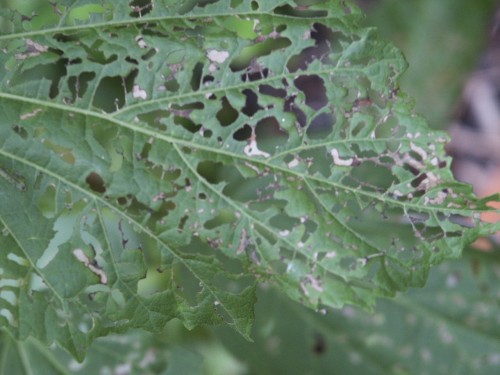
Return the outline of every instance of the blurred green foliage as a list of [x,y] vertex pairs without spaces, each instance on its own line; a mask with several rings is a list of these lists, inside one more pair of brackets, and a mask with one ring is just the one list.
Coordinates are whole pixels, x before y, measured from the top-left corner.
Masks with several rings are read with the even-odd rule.
[[409,63],[409,68],[401,80],[402,89],[415,98],[417,111],[427,118],[431,127],[442,129],[447,127],[454,110],[466,77],[474,68],[488,42],[488,32],[491,26],[493,13],[498,5],[498,0],[471,1],[467,0],[359,0],[367,12],[366,24],[377,27],[382,36],[396,44],[404,53]]

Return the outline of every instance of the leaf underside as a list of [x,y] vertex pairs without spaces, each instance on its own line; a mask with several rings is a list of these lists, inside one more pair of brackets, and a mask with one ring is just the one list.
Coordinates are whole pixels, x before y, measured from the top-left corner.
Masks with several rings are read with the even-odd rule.
[[[0,44],[0,268],[0,322],[17,339],[33,336],[45,343],[56,341],[80,360],[93,338],[134,327],[157,331],[173,318],[180,318],[187,327],[225,322],[248,338],[253,317],[256,281],[274,283],[291,298],[313,308],[351,304],[369,308],[378,296],[393,296],[397,291],[424,284],[430,265],[460,254],[463,245],[488,228],[478,226],[477,212],[486,209],[486,202],[475,201],[468,187],[454,181],[444,152],[445,136],[429,130],[424,120],[413,113],[413,103],[398,90],[397,80],[406,64],[399,50],[378,40],[373,30],[359,27],[360,12],[344,1],[329,1],[322,5],[304,6],[291,1],[204,1],[104,2],[82,0],[53,2],[52,16],[42,25],[14,10],[2,9]],[[140,281],[161,274],[162,289],[151,291],[140,287]]]

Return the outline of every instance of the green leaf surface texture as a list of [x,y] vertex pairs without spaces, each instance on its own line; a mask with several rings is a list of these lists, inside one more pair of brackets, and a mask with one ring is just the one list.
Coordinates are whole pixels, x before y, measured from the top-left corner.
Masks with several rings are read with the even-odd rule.
[[[313,308],[351,304],[370,309],[378,296],[390,296],[411,286],[423,286],[431,265],[460,254],[463,245],[488,228],[478,225],[478,212],[486,209],[486,202],[473,199],[470,188],[454,181],[444,151],[445,135],[429,131],[424,120],[413,113],[413,102],[398,90],[398,78],[407,66],[398,49],[378,39],[374,29],[359,27],[360,11],[346,1],[332,1],[305,6],[291,1],[112,1],[54,1],[44,23],[10,8],[1,9],[0,62],[0,323],[17,340],[31,336],[47,344],[55,341],[81,361],[93,338],[136,327],[158,332],[174,317],[190,328],[200,324],[227,323],[248,339],[252,322],[256,282],[272,282],[291,298]],[[152,291],[141,287],[142,280],[162,274],[164,287]]]

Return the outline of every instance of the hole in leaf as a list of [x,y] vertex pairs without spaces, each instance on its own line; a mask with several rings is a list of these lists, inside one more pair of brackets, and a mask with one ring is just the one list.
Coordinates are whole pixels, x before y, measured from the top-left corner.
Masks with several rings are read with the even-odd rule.
[[141,17],[147,14],[152,11],[153,4],[151,0],[134,0],[129,3],[129,5],[132,9],[131,13],[129,15],[136,18]]
[[180,86],[177,80],[175,79],[170,79],[165,82],[163,87],[168,91],[172,92],[176,92],[179,90]]
[[17,124],[12,126],[12,130],[16,133],[22,138],[25,139],[28,137],[28,133],[26,129],[25,128]]
[[231,0],[230,7],[234,9],[238,7],[243,1],[244,0]]
[[151,48],[148,52],[141,56],[141,59],[144,61],[146,61],[150,59],[154,56],[155,56],[157,52],[155,48]]
[[76,76],[69,77],[68,82],[68,86],[72,94],[72,103],[78,98],[83,97],[88,87],[88,83],[94,79],[96,75],[94,72],[82,72],[79,76],[75,77]]
[[182,232],[184,229],[186,223],[189,218],[189,217],[187,214],[180,219],[178,227],[179,232]]
[[290,72],[295,72],[300,69],[301,70],[307,69],[307,65],[316,59],[318,59],[328,64],[328,54],[341,47],[338,40],[339,40],[342,33],[334,32],[331,29],[320,23],[315,23],[311,30],[311,38],[315,40],[315,46],[306,48],[298,54],[291,57],[287,63],[287,67]]
[[163,179],[165,179],[169,181],[174,181],[178,179],[181,175],[181,170],[179,169],[177,169],[172,166],[167,170],[163,170],[162,175],[163,175]]
[[296,226],[300,224],[300,220],[296,218],[293,218],[283,213],[281,213],[272,217],[269,222],[271,225],[281,231],[285,231],[286,230],[290,231]]
[[303,6],[294,8],[287,4],[282,6],[276,7],[273,12],[274,13],[280,15],[284,15],[302,18],[307,18],[314,17],[312,18],[321,17],[326,17],[328,14],[328,12],[323,10],[312,10],[308,9],[308,6]]
[[220,172],[223,168],[223,164],[219,162],[218,163],[211,161],[203,161],[198,164],[197,168],[197,172],[205,179],[211,184],[215,184],[219,183],[223,181],[223,179]]
[[169,200],[170,201],[165,201],[160,204],[159,207],[155,207],[154,211],[150,212],[149,222],[154,223],[161,222],[171,211],[175,210],[177,206],[174,202]]
[[192,102],[190,103],[189,103],[181,105],[176,104],[172,105],[172,110],[178,111],[180,115],[182,113],[179,111],[184,111],[196,109],[204,109],[204,106],[203,102]]
[[281,128],[277,119],[273,117],[268,117],[263,119],[258,122],[255,128],[256,141],[260,150],[265,152],[272,153],[280,146],[284,145],[288,140],[288,132],[287,132]]
[[193,91],[195,91],[199,90],[201,83],[202,74],[203,70],[203,65],[200,61],[194,66],[191,81],[191,87]]
[[216,117],[219,122],[222,126],[227,126],[234,122],[238,117],[238,111],[237,111],[232,107],[227,98],[227,97],[224,96],[221,101],[222,101],[222,107],[217,113]]
[[245,105],[242,109],[243,113],[250,117],[254,115],[258,110],[262,110],[264,108],[258,105],[258,97],[256,93],[249,89],[245,89],[242,93],[246,96],[246,100]]
[[204,226],[205,228],[210,230],[222,225],[231,223],[235,221],[236,219],[234,212],[230,211],[226,209],[227,210],[222,210],[212,219],[206,222],[205,222]]
[[245,47],[238,56],[234,57],[230,64],[230,69],[234,72],[242,70],[249,66],[252,60],[254,60],[260,57],[268,55],[275,51],[285,48],[291,45],[291,41],[287,38],[279,37],[275,39],[270,38],[260,43],[255,44],[251,46]]
[[153,111],[138,115],[139,120],[144,122],[151,126],[163,131],[167,129],[167,125],[161,122],[164,118],[166,118],[170,116],[170,112],[163,110],[156,110],[154,111]]
[[44,78],[51,81],[49,96],[52,99],[56,97],[59,93],[59,83],[62,77],[66,75],[67,71],[66,67],[68,63],[68,59],[59,59],[56,63],[48,64],[38,65],[26,70],[20,74],[14,76],[12,83],[13,86],[31,81],[38,81]]
[[100,175],[94,172],[91,172],[86,178],[85,182],[86,181],[90,188],[92,190],[99,193],[103,193],[107,190],[105,186],[104,181]]
[[252,1],[251,3],[251,7],[253,11],[255,11],[259,9],[259,5],[257,1]]
[[72,34],[66,34],[56,33],[53,38],[56,40],[56,41],[65,43],[70,42],[75,42],[80,40],[83,36],[83,35],[78,33]]
[[125,91],[128,93],[130,93],[131,92],[133,88],[134,82],[139,73],[138,69],[134,69],[125,77],[124,82]]
[[295,114],[298,123],[299,123],[300,127],[305,127],[307,124],[307,117],[305,113],[294,103],[296,96],[290,96],[292,97],[287,98],[285,102],[284,109],[287,112],[291,112]]
[[126,197],[119,197],[118,196],[117,201],[118,204],[124,206],[122,205],[127,205],[129,201],[128,200]]
[[333,129],[333,125],[335,121],[333,114],[329,113],[322,113],[314,118],[311,123],[307,129],[307,135],[312,139],[319,139],[327,137],[331,133]]
[[174,123],[181,126],[188,131],[192,133],[195,133],[199,131],[202,125],[196,124],[190,119],[186,117],[176,116],[174,118]]
[[207,6],[208,5],[216,3],[216,2],[220,0],[198,0],[197,2],[197,6],[201,8],[203,8]]
[[[370,160],[358,164],[354,162],[352,163],[356,166],[351,173],[351,178],[357,181],[363,181],[366,190],[373,190],[381,192],[389,188],[393,183],[397,183],[397,179],[389,169]],[[347,179],[345,183],[349,183]],[[355,154],[360,156],[361,154]]]
[[233,135],[233,138],[238,141],[245,141],[249,139],[251,137],[252,133],[252,128],[247,124],[245,124],[242,128],[238,129]]
[[206,86],[210,83],[214,81],[214,76],[210,75],[205,75],[202,80],[203,85]]
[[327,105],[328,99],[326,95],[326,91],[323,79],[316,75],[303,75],[296,78],[294,82],[296,87],[303,91],[305,95],[305,101],[308,106],[314,109],[318,110],[323,107]]
[[127,213],[133,216],[140,216],[144,217],[144,215],[149,215],[153,212],[152,209],[141,202],[138,201],[136,197],[132,196],[128,195],[130,196],[127,196]]
[[[80,44],[87,53],[88,60],[102,65],[106,65],[111,63],[117,60],[118,56],[114,54],[107,56],[104,51],[100,49],[103,44],[102,40],[98,39],[89,47],[84,44]],[[103,47],[106,48],[106,46]]]
[[179,3],[184,4],[178,11],[179,14],[182,15],[187,13],[191,11],[196,7],[204,8],[208,5],[216,3],[219,0],[192,0],[188,1],[183,1]]
[[122,77],[118,76],[111,77],[105,77],[100,81],[95,94],[93,101],[94,106],[103,110],[108,113],[114,112],[120,108],[125,104],[125,89],[126,91],[125,83]]
[[280,88],[275,88],[269,85],[260,85],[259,88],[259,92],[262,94],[271,96],[276,97],[285,98],[287,93],[288,92],[284,89]]
[[150,150],[151,150],[152,146],[150,143],[146,142],[143,146],[143,147],[140,154],[137,155],[137,159],[139,160],[143,160],[148,158]]
[[426,178],[427,180],[427,174],[425,173],[423,173],[421,174],[411,181],[411,186],[415,188],[419,186]]
[[248,69],[241,77],[242,81],[245,82],[249,81],[250,82],[256,81],[264,79],[268,77],[269,72],[270,71],[266,68],[261,69],[260,67],[256,69]]

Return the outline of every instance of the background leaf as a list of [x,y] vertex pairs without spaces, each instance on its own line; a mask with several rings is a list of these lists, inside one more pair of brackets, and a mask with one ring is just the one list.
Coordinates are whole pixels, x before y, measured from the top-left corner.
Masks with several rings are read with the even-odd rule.
[[38,374],[42,375],[69,374],[139,374],[143,375],[158,374],[169,375],[173,374],[186,375],[195,375],[202,374],[202,358],[198,353],[180,346],[175,345],[159,336],[147,335],[143,332],[131,331],[126,334],[110,336],[98,339],[92,346],[84,362],[80,363],[58,348],[47,349],[46,345],[32,338],[22,342],[14,340],[3,332],[1,337],[2,367],[1,374]]
[[249,369],[248,374],[314,374],[337,373],[370,374],[496,374],[500,363],[498,285],[500,271],[498,257],[493,254],[487,255],[471,252],[462,259],[448,262],[432,270],[426,288],[411,291],[392,300],[379,300],[373,314],[368,314],[355,308],[347,307],[339,311],[331,310],[325,315],[315,313],[279,296],[275,291],[268,290],[259,294],[259,302],[256,306],[255,343],[236,344],[238,338],[232,333],[225,331],[219,334],[225,344]]
[[[487,209],[488,200],[476,201],[469,188],[454,181],[443,148],[446,136],[430,132],[422,119],[413,113],[413,102],[398,90],[398,79],[407,64],[394,46],[381,42],[373,29],[359,27],[360,11],[343,1],[330,1],[320,5],[299,5],[290,1],[252,1],[99,3],[84,0],[55,2],[45,23],[12,9],[3,9],[0,62],[0,108],[3,114],[0,129],[0,207],[2,287],[0,314],[2,324],[17,340],[32,336],[47,344],[56,341],[80,360],[94,338],[135,327],[160,332],[168,321],[178,317],[189,329],[200,324],[226,323],[248,339],[253,316],[256,282],[271,281],[290,297],[312,308],[340,307],[347,303],[371,308],[377,296],[393,296],[398,291],[424,284],[430,266],[460,254],[462,247],[482,233],[492,232],[492,226],[478,226],[478,211]],[[143,280],[161,275],[161,289],[139,288]],[[387,233],[379,237],[381,220]]]
[[438,2],[430,0],[414,0],[403,2],[396,0],[359,0],[366,5],[367,16],[366,23],[377,28],[383,37],[394,42],[403,52],[410,66],[408,70],[401,78],[401,88],[415,99],[417,111],[425,116],[432,128],[444,129],[449,126],[451,116],[457,109],[457,103],[464,86],[465,81],[476,65],[481,63],[481,57],[487,44],[493,22],[492,17],[498,5],[496,0],[486,0],[479,2],[472,2],[465,0],[443,0]]

